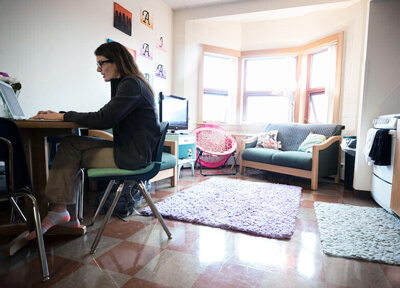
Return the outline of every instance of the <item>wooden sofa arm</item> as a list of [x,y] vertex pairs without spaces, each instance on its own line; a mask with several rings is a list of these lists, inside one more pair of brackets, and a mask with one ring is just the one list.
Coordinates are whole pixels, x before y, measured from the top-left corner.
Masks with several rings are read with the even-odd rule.
[[113,141],[113,136],[112,134],[105,131],[93,129],[89,129],[88,132],[88,136],[96,137],[101,138],[107,140]]
[[253,136],[253,137],[241,140],[242,144],[244,145],[248,143],[253,143],[251,142],[257,141],[258,137],[259,136]]
[[251,143],[257,141],[258,137],[259,136],[253,136],[253,137],[245,139],[243,139],[240,141],[239,142],[238,149],[239,147],[238,152],[239,152],[238,156],[238,158],[241,153],[241,152],[245,150],[246,146],[246,144]]
[[322,143],[317,145],[314,145],[313,148],[313,155],[315,155],[314,153],[316,153],[327,148],[333,144],[335,142],[339,141],[339,145],[342,139],[342,136],[332,136]]

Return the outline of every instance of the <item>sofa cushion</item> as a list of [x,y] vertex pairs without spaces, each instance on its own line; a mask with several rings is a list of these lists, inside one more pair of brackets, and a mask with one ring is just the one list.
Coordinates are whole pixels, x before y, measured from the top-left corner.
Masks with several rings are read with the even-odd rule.
[[272,160],[271,164],[281,166],[294,168],[311,171],[312,169],[312,153],[308,153],[295,151],[286,151],[272,155]]
[[277,142],[277,137],[278,131],[276,130],[272,130],[274,131],[262,132],[258,134],[257,142],[257,146],[255,147],[264,148],[268,148],[277,149],[281,148],[281,144],[278,140]]
[[301,144],[311,132],[324,135],[327,137],[330,137],[336,135],[341,135],[341,130],[345,127],[341,125],[331,124],[310,124],[288,123],[270,123],[265,126],[263,132],[267,132],[273,130],[278,130],[278,141],[280,141],[282,146],[281,151],[297,151]]
[[310,133],[304,141],[303,141],[298,149],[299,152],[303,152],[312,153],[313,146],[316,145],[322,144],[325,140],[326,142],[326,138],[325,136],[320,134]]
[[176,159],[175,155],[169,153],[163,152],[162,155],[162,163],[160,169],[160,171],[169,169],[175,167],[176,163]]
[[271,164],[272,162],[272,156],[278,153],[284,153],[281,151],[276,149],[268,148],[247,148],[249,149],[245,149],[242,153],[242,159],[247,161],[251,161],[258,162],[266,164]]

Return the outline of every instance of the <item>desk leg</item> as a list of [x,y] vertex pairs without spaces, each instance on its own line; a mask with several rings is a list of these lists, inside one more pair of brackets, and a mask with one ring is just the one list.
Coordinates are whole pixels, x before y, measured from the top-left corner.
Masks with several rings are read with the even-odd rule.
[[48,169],[48,151],[47,138],[46,136],[35,134],[37,135],[32,135],[31,143],[32,171],[32,179],[33,187],[37,200],[39,204],[39,209],[42,220],[47,214],[47,204],[43,198],[47,180],[49,172]]

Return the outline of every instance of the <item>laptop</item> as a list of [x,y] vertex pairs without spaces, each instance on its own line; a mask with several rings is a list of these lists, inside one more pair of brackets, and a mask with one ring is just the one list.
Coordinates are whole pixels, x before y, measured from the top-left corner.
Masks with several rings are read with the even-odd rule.
[[11,115],[14,120],[27,119],[29,118],[25,116],[23,111],[20,105],[13,89],[12,86],[5,82],[0,80],[0,95],[3,101],[7,107]]

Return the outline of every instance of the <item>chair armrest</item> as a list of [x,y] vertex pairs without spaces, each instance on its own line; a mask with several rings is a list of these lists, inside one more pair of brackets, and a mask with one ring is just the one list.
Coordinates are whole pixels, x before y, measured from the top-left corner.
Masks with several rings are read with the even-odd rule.
[[343,136],[332,136],[321,144],[313,146],[313,170],[316,169],[318,170],[318,177],[323,177],[331,175],[338,175],[340,168],[340,151],[340,144]]
[[88,136],[96,137],[101,138],[107,140],[113,141],[113,135],[110,133],[100,130],[99,130],[92,129],[88,130]]
[[326,149],[332,145],[334,143],[338,141],[339,141],[339,145],[342,139],[342,136],[333,136],[327,139],[327,140],[320,144],[316,145],[313,146],[313,153],[317,153],[318,152]]
[[247,148],[251,147],[255,147],[257,142],[258,136],[254,136],[249,138],[241,140],[240,143],[240,147],[239,151],[242,151]]
[[169,153],[176,156],[178,155],[178,148],[177,141],[167,140],[165,140],[164,145],[164,147],[169,147],[170,151]]

